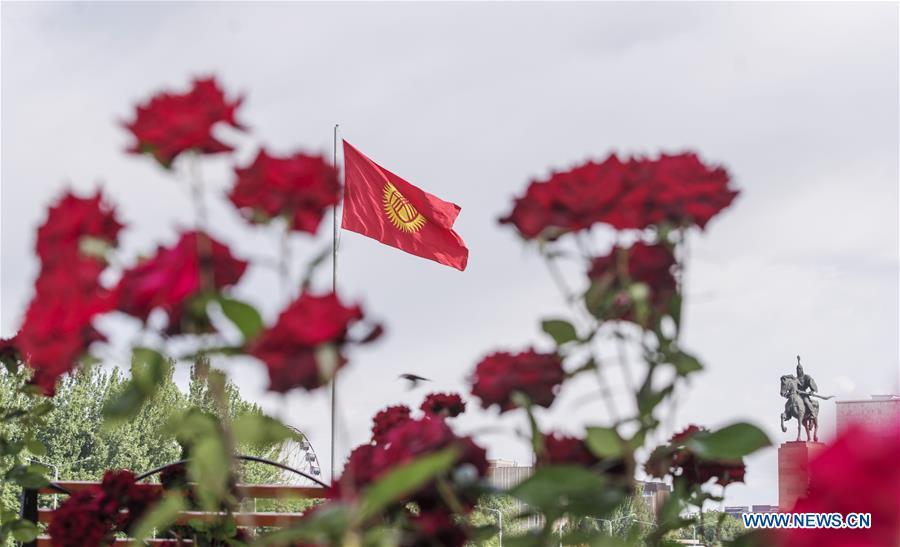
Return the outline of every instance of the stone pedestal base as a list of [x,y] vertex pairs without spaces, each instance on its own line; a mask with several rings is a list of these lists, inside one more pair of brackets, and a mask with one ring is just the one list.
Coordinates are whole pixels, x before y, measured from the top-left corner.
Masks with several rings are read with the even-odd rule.
[[826,446],[822,443],[800,441],[802,442],[785,442],[778,448],[778,482],[779,498],[778,503],[780,511],[784,512],[792,509],[797,499],[806,496],[809,483],[809,462]]

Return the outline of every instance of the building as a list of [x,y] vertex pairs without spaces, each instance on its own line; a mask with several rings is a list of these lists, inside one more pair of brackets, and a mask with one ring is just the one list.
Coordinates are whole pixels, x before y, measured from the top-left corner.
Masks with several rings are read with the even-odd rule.
[[638,481],[642,488],[642,496],[654,516],[658,515],[660,510],[671,492],[671,487],[666,483],[658,481],[647,481],[649,482]]
[[900,395],[872,395],[870,399],[838,401],[836,403],[836,428],[839,435],[853,424],[861,424],[885,435],[897,435],[900,422]]
[[752,513],[776,513],[780,511],[777,505],[753,505],[751,506],[728,506],[724,507],[724,512],[729,515],[737,519],[741,519],[741,514]]
[[728,515],[740,520],[742,514],[749,513],[751,508],[748,506],[724,506],[724,512]]
[[489,484],[497,489],[508,490],[517,485],[529,477],[533,472],[533,467],[530,465],[519,465],[513,461],[499,459],[497,460],[489,460],[489,466],[487,476]]
[[[530,477],[533,472],[533,465],[519,465],[514,461],[498,459],[489,461],[489,466],[487,476],[489,485],[501,490],[509,490]],[[671,492],[671,488],[668,484],[658,481],[637,481],[637,488],[650,509],[653,515],[657,515],[659,511]],[[533,523],[539,526],[541,523],[539,519],[535,519]],[[518,508],[521,512],[525,507],[522,503]]]

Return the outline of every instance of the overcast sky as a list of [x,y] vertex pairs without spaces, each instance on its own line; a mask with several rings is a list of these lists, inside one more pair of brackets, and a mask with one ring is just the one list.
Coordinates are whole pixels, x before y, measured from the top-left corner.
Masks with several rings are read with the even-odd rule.
[[[417,405],[427,390],[407,392],[396,376],[409,370],[434,379],[433,388],[466,390],[464,380],[481,356],[496,349],[547,347],[538,321],[567,313],[540,259],[496,220],[533,177],[615,151],[644,154],[692,149],[730,169],[742,194],[732,207],[690,240],[684,344],[708,365],[679,395],[664,434],[692,422],[716,426],[747,419],[765,428],[777,443],[790,438],[778,430],[778,376],[793,371],[797,352],[823,392],[851,398],[898,391],[898,14],[895,4],[367,4],[2,4],[2,335],[15,333],[36,273],[33,230],[44,218],[46,204],[68,185],[85,194],[102,183],[128,224],[122,243],[127,261],[194,222],[184,187],[147,158],[124,155],[129,138],[116,121],[131,117],[134,104],[163,88],[184,88],[192,75],[216,74],[230,92],[247,94],[239,116],[252,128],[251,136],[226,135],[239,146],[236,161],[247,162],[261,144],[278,152],[331,150],[333,124],[341,123],[343,136],[379,163],[428,191],[463,206],[456,228],[470,247],[469,268],[463,273],[403,253],[352,233],[343,233],[339,265],[339,290],[386,324],[388,336],[376,346],[356,351],[341,378],[339,398],[343,427],[338,460],[367,437],[371,414],[390,403]],[[247,396],[308,433],[328,473],[329,435],[326,393],[269,395],[263,365],[246,360],[222,364]],[[227,157],[203,165],[211,189],[213,232],[243,256],[275,256],[273,232],[246,226],[220,197],[230,186]],[[540,414],[541,425],[573,432],[610,419],[589,381],[565,387],[553,411]],[[776,454],[773,448],[750,459],[746,485],[728,487],[728,504],[777,503]],[[283,304],[276,276],[268,269],[252,269],[236,291],[259,306],[270,321]],[[478,435],[492,457],[528,462],[528,446],[514,434],[525,425],[519,412],[502,417],[503,432]],[[471,402],[457,429],[471,432],[497,420]],[[296,237],[294,255],[306,258],[330,242],[327,225],[318,239]],[[820,420],[826,440],[834,433],[834,403],[823,403]],[[627,410],[628,398],[619,388],[616,404]],[[317,285],[328,287],[329,272],[321,271]],[[609,376],[621,388],[624,380],[615,368]]]

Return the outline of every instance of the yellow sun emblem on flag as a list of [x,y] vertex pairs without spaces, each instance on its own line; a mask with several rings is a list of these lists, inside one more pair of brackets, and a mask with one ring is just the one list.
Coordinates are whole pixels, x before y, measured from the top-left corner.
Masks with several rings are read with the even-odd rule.
[[408,233],[414,233],[419,231],[426,222],[426,219],[417,210],[396,188],[392,183],[386,181],[383,194],[383,207],[393,225],[397,228]]

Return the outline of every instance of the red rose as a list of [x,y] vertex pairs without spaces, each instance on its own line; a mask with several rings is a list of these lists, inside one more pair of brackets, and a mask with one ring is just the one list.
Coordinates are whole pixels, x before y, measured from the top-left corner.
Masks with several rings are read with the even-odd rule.
[[386,449],[376,453],[374,460],[375,467],[379,469],[386,469],[407,463],[424,454],[432,453],[450,445],[456,438],[455,434],[443,420],[426,417],[416,420],[404,420],[387,431],[384,441]]
[[[344,469],[343,476],[331,486],[329,497],[336,499],[352,498],[362,489],[396,468],[424,456],[452,447],[457,450],[457,458],[452,471],[448,473],[447,484],[454,488],[454,495],[465,513],[471,511],[481,492],[477,481],[486,475],[488,467],[485,450],[474,443],[471,438],[456,436],[443,419],[426,416],[418,420],[402,419],[408,412],[408,407],[395,406],[393,411],[380,413],[382,417],[397,416],[401,418],[384,433],[382,442],[378,444],[364,444],[353,450]],[[456,508],[448,507],[446,499],[439,493],[436,480],[410,493],[387,510],[388,515],[403,512],[406,504],[412,501],[418,507],[420,515],[443,512],[449,516]]]
[[[75,493],[66,500],[54,513],[48,529],[52,545],[63,547],[97,547],[107,544],[115,532],[126,531],[131,524],[139,519],[150,505],[158,500],[158,496],[149,485],[136,485],[134,474],[126,470],[107,470],[100,484]],[[128,514],[121,513],[121,509],[128,509]]]
[[378,471],[374,466],[373,462],[374,454],[383,448],[368,444],[358,446],[352,450],[344,467],[338,488],[338,492],[358,491],[362,488],[370,483],[376,476]]
[[725,486],[734,482],[744,482],[745,466],[742,460],[712,460],[701,458],[685,445],[696,434],[706,432],[706,428],[691,425],[684,430],[674,435],[670,440],[668,445],[657,447],[651,454],[645,464],[645,470],[649,475],[660,478],[669,475],[685,481],[691,485],[700,486],[712,479],[721,486]]
[[420,408],[426,415],[445,417],[456,417],[465,411],[465,404],[459,394],[455,393],[433,393],[426,396]]
[[55,389],[56,380],[75,366],[76,362],[92,343],[104,338],[92,325],[93,318],[112,309],[113,301],[110,293],[100,286],[98,279],[104,266],[95,260],[76,256],[70,258],[65,268],[60,266],[42,270],[35,284],[36,293],[26,311],[24,320],[16,341],[23,358],[34,371],[31,382],[40,387],[45,394],[52,395]]
[[135,476],[131,471],[125,470],[105,470],[101,483],[101,488],[106,495],[118,500],[125,500],[128,496],[131,489],[135,484]]
[[[48,211],[47,221],[38,228],[36,250],[45,268],[57,263],[64,267],[68,267],[66,263],[76,253],[84,254],[84,247],[88,247],[87,240],[91,239],[109,247],[116,246],[118,234],[123,226],[116,218],[115,210],[104,201],[99,191],[91,198],[80,198],[69,192],[63,195]],[[95,251],[102,252],[102,248]]]
[[[154,257],[143,261],[124,273],[117,288],[119,310],[146,321],[152,311],[158,308],[164,310],[169,318],[167,332],[174,334],[185,331],[189,320],[197,318],[191,316],[185,317],[189,300],[203,291],[219,290],[238,283],[247,266],[247,262],[234,258],[228,248],[208,235],[193,231],[182,234],[176,245],[170,248],[160,247]],[[203,286],[209,283],[213,286]]]
[[180,94],[163,92],[156,95],[147,102],[137,106],[134,120],[124,125],[135,136],[135,142],[128,151],[134,153],[149,153],[165,167],[169,167],[176,157],[183,152],[190,150],[206,154],[230,151],[231,147],[217,140],[212,133],[214,125],[221,122],[237,128],[243,128],[235,119],[236,111],[242,101],[242,97],[232,101],[226,100],[225,95],[214,78],[194,79],[190,92]]
[[463,525],[455,519],[452,513],[446,510],[433,510],[425,512],[421,512],[411,518],[411,533],[402,539],[401,545],[411,547],[426,547],[438,545],[444,547],[460,547],[467,544],[469,538]]
[[813,529],[788,529],[778,531],[779,544],[783,546],[800,547],[812,546],[823,547],[850,546],[869,547],[897,545],[900,534],[900,423],[896,423],[886,434],[857,425],[847,429],[810,463],[810,483],[807,497],[798,500],[792,512],[801,513],[817,512],[828,513],[871,513],[871,528]]
[[372,438],[375,443],[380,444],[384,444],[388,432],[397,425],[410,419],[410,408],[404,405],[397,405],[395,406],[390,406],[380,411],[373,417]]
[[650,191],[643,205],[646,213],[645,224],[661,224],[665,222],[677,226],[686,226],[694,224],[703,229],[708,221],[720,211],[729,206],[739,192],[729,189],[730,176],[726,170],[719,166],[706,166],[694,152],[675,155],[662,155],[657,161],[639,162],[634,169],[640,171],[639,178],[650,180]]
[[476,367],[473,379],[472,394],[480,399],[485,409],[496,403],[503,412],[517,407],[512,398],[513,392],[520,392],[529,397],[533,404],[544,407],[549,407],[555,398],[557,387],[563,382],[565,375],[560,357],[555,354],[544,354],[530,350],[518,354],[494,353],[484,358]]
[[51,544],[55,547],[98,547],[105,544],[111,537],[113,533],[108,516],[100,514],[95,498],[96,492],[90,489],[73,493],[59,508],[55,510],[47,530],[51,538]]
[[339,368],[346,362],[339,351],[347,340],[347,332],[351,325],[363,319],[363,312],[359,306],[345,307],[333,292],[319,297],[305,292],[281,313],[275,325],[264,331],[250,349],[250,353],[265,363],[268,369],[270,380],[270,389],[282,392],[298,387],[311,390],[319,387],[329,380],[331,371],[320,371],[317,351],[325,345],[332,345],[336,353],[334,365]]
[[564,435],[559,435],[553,433],[544,437],[544,452],[541,458],[541,463],[547,465],[574,464],[589,467],[599,463],[599,459],[589,450],[583,439]]
[[563,233],[581,230],[606,219],[615,222],[614,216],[628,183],[625,165],[613,154],[601,163],[588,162],[565,172],[555,173],[548,179],[541,181],[532,181],[524,196],[516,199],[513,210],[499,222],[513,224],[525,239],[545,238],[554,239]]
[[679,227],[694,225],[703,228],[712,217],[731,203],[738,192],[729,188],[730,177],[724,168],[707,166],[693,152],[675,155],[661,155],[658,159],[634,158],[622,162],[613,154],[601,163],[588,162],[565,172],[555,173],[546,180],[532,181],[523,196],[516,199],[512,211],[499,222],[514,225],[524,239],[554,239],[565,233],[587,229],[598,223],[604,223],[616,229],[641,229],[666,223]]
[[[372,458],[372,465],[379,477],[393,468],[410,462],[424,455],[433,453],[449,447],[456,447],[459,452],[454,468],[459,469],[466,467],[470,469],[473,481],[485,476],[488,466],[485,450],[477,445],[468,437],[461,438],[456,436],[444,420],[427,416],[417,420],[406,420],[387,431],[384,449],[374,451]],[[426,512],[442,507],[446,508],[445,503],[433,482],[410,497],[411,501],[415,501],[421,511]],[[471,509],[477,500],[478,494],[472,485],[458,485],[456,493],[459,500],[467,510]]]
[[340,187],[337,170],[321,156],[311,156],[299,153],[286,157],[273,157],[264,150],[260,150],[254,162],[246,168],[235,168],[237,180],[228,197],[236,207],[245,212],[247,218],[254,222],[266,222],[273,217],[282,216],[289,220],[290,229],[315,234],[326,209],[336,205],[339,199]]
[[[615,246],[608,255],[594,258],[588,273],[592,286],[586,296],[586,304],[591,311],[599,317],[607,319],[621,319],[633,321],[643,324],[654,322],[669,312],[669,305],[676,292],[676,281],[672,271],[676,264],[674,257],[670,249],[663,245],[650,245],[639,242],[626,249]],[[628,289],[631,283],[641,283],[647,286],[649,292],[646,302],[646,317],[640,317],[640,302],[636,302]]]

